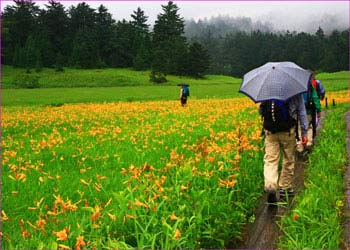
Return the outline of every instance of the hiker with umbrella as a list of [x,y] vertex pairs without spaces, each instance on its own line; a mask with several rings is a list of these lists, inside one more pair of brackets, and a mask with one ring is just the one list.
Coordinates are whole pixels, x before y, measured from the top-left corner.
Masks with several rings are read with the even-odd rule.
[[181,83],[183,84],[179,84],[177,85],[181,87],[180,90],[180,101],[182,106],[185,106],[187,103],[187,99],[190,94],[189,93],[189,85],[187,84]]
[[[310,77],[310,73],[292,62],[270,62],[245,74],[239,92],[245,94],[249,97],[256,103],[261,102],[259,112],[262,116],[265,133],[264,177],[264,188],[267,194],[267,199],[268,203],[277,203],[278,197],[283,198],[294,194],[292,183],[294,172],[295,158],[294,154],[296,145],[295,134],[295,127],[297,118],[299,119],[302,133],[302,142],[305,146],[307,142],[307,134],[308,122],[304,102],[301,94],[307,91]],[[278,168],[281,151],[283,155],[281,174],[279,174]]]

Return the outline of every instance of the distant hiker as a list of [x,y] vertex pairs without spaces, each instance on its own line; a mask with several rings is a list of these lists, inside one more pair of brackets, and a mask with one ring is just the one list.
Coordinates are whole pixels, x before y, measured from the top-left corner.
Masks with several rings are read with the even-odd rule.
[[180,97],[181,105],[184,106],[187,104],[187,99],[190,94],[189,89],[189,85],[185,84],[180,84],[181,87],[180,92]]
[[[295,126],[297,117],[299,117],[302,131],[302,142],[305,146],[307,142],[307,117],[302,95],[299,94],[286,101],[269,100],[262,102],[259,109],[259,113],[262,115],[263,121],[263,125],[265,132],[265,144],[264,167],[264,182],[265,190],[267,193],[267,201],[274,204],[277,200],[277,190],[279,190],[279,194],[281,198],[294,195],[294,191],[292,185],[292,181],[294,173],[295,157],[295,148],[296,144],[295,135]],[[282,168],[279,176],[279,166],[280,156],[281,152],[283,155]]]
[[[311,76],[307,92],[303,94],[303,97],[307,114],[308,124],[308,134],[307,132],[308,140],[306,148],[310,150],[313,145],[313,142],[316,135],[316,131],[318,120],[321,116],[321,107],[320,98],[324,98],[325,91],[321,83],[316,81],[314,72],[310,71],[311,72]],[[300,141],[298,141],[297,146],[297,152],[304,152],[304,147]]]

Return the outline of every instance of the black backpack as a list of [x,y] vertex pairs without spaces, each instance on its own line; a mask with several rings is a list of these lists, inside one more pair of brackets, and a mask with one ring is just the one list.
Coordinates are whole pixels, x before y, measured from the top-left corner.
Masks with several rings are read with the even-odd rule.
[[296,120],[292,118],[289,111],[289,106],[288,102],[284,102],[279,100],[268,100],[263,102],[262,102],[260,107],[261,109],[261,114],[263,118],[263,127],[267,130],[273,133],[287,131],[296,124]]

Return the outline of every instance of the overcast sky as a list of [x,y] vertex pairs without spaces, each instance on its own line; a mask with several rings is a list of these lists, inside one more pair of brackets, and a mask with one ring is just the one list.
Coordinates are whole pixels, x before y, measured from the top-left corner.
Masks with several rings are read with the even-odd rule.
[[[307,31],[311,32],[316,31],[319,26],[326,28],[337,28],[344,29],[349,26],[349,11],[350,13],[349,1],[326,1],[321,1],[174,1],[180,9],[180,16],[186,19],[195,19],[195,20],[219,16],[220,15],[228,15],[232,17],[249,17],[254,21],[270,22],[276,30]],[[86,1],[92,8],[96,8],[102,4],[109,10],[115,20],[121,20],[124,18],[130,21],[130,16],[137,7],[141,8],[149,18],[148,23],[152,25],[157,18],[157,15],[162,12],[161,5],[165,5],[168,1]],[[59,1],[66,7],[75,6],[82,1]],[[5,1],[1,0],[1,9],[8,4],[13,5],[13,1]],[[33,1],[43,9],[47,1]]]

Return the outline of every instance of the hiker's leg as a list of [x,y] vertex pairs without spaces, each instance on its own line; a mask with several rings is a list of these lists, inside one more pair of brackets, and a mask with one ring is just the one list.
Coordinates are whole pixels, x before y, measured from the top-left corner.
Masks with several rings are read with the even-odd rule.
[[277,134],[272,134],[271,132],[267,131],[266,130],[265,145],[264,167],[264,184],[265,190],[277,190],[278,186],[278,167],[280,155],[280,145]]
[[184,106],[185,104],[184,97],[181,97],[180,101],[181,99],[181,105]]
[[283,151],[282,171],[279,180],[279,187],[282,189],[287,189],[292,187],[292,181],[294,173],[295,157],[294,150],[295,146],[294,129],[292,128],[290,133],[286,132],[280,133],[280,140],[282,145]]
[[313,134],[312,119],[312,115],[307,115],[308,123],[309,124],[307,133],[308,143],[307,141],[307,146],[312,146],[313,144]]
[[304,146],[302,144],[302,133],[300,123],[298,123],[298,129],[299,141],[296,142],[296,150],[300,153],[302,153],[304,150]]

